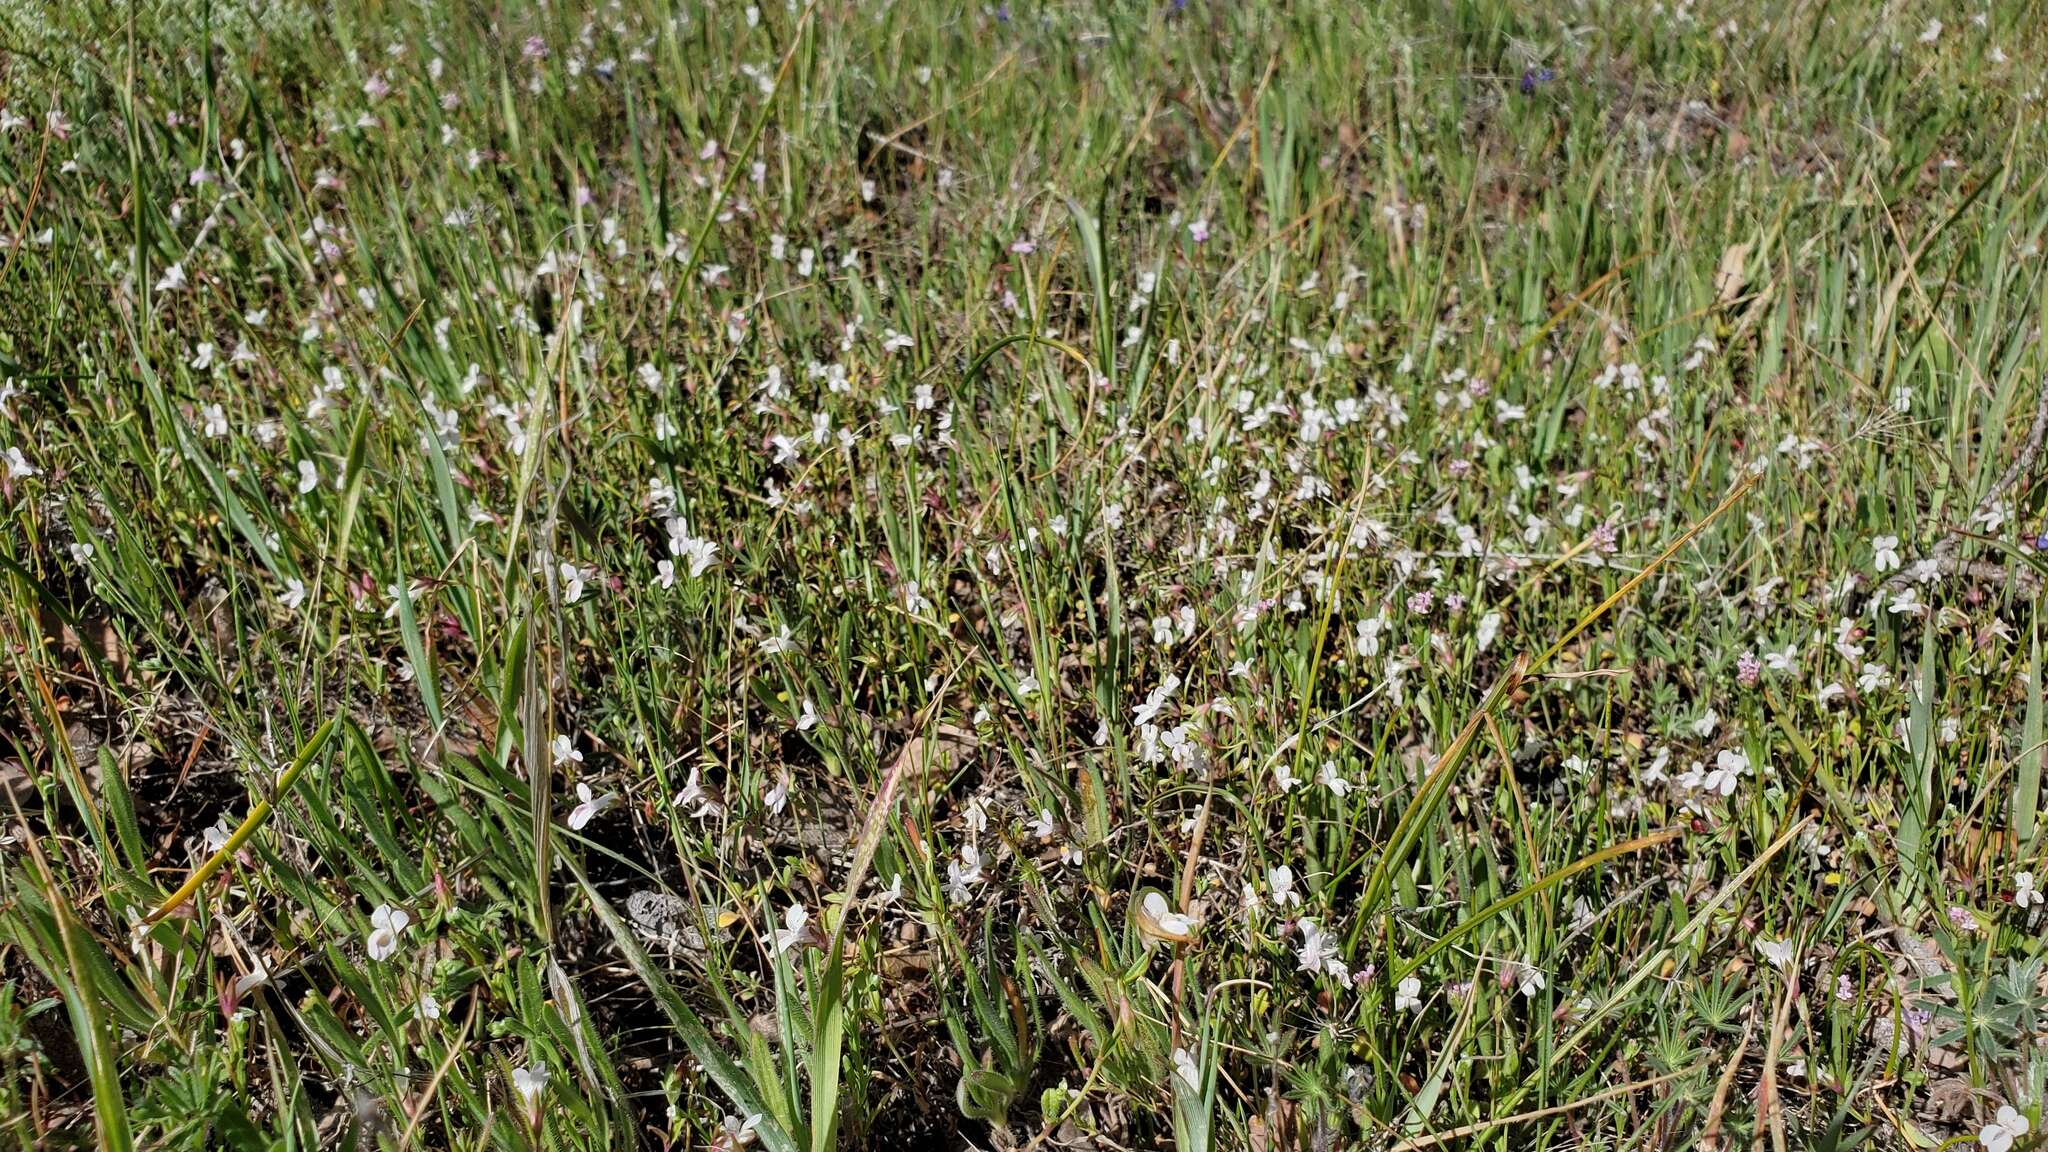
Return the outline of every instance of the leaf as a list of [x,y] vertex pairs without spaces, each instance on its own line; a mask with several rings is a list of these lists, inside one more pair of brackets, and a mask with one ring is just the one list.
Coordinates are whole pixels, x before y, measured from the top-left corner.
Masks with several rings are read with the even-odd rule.
[[366,483],[366,470],[365,466],[372,405],[366,401],[360,403],[356,422],[352,431],[344,470],[344,491],[335,546],[333,556],[345,559],[352,532]]
[[145,918],[145,923],[155,923],[190,899],[207,879],[226,864],[264,824],[272,813],[274,801],[285,798],[307,766],[314,760],[334,732],[339,716],[331,718],[321,725],[301,748],[291,765],[278,778],[271,797],[258,800],[240,825],[217,852],[193,871],[184,884]]
[[398,573],[398,587],[397,606],[401,640],[413,669],[413,680],[438,741],[444,722],[438,693],[435,682],[435,670],[413,604],[408,578],[402,566]]
[[1081,805],[1088,846],[1092,847],[1106,842],[1110,833],[1110,816],[1104,781],[1097,767],[1091,762],[1082,764],[1079,786]]

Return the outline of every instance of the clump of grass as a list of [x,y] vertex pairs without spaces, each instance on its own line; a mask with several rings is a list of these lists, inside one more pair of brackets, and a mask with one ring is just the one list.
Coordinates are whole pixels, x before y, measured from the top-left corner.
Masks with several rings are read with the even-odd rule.
[[2041,444],[2039,32],[2019,13],[1610,3],[1571,17],[1504,0],[1415,6],[754,6],[273,7],[170,0],[106,15],[69,6],[12,22],[0,83],[0,501],[7,724],[0,728],[0,1136],[25,1149],[89,1129],[102,1147],[1117,1147],[2014,1146],[2040,1119]]

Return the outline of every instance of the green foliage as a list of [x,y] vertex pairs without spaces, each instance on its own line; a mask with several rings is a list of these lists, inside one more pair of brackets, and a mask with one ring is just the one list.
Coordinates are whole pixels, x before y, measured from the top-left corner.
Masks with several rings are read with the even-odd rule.
[[1954,1146],[2041,1097],[2042,579],[2044,31],[2025,6],[1424,3],[467,5],[142,0],[125,6],[0,4],[0,1091],[0,1144],[166,1148],[1048,1147],[1566,1147],[1766,1139],[1765,1059],[1790,1147]]

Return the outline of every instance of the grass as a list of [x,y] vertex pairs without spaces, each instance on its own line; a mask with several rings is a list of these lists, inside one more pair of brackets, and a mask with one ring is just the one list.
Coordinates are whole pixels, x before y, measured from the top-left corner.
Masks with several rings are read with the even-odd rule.
[[742,5],[6,4],[0,7],[0,505],[0,705],[0,1142],[27,1148],[1597,1148],[1995,1148],[2043,1103],[2040,587],[2044,39],[2026,7],[1482,0],[1290,5]]

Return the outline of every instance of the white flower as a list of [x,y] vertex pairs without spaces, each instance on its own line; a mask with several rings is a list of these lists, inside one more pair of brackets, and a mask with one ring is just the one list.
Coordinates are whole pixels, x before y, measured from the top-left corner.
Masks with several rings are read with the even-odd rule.
[[536,1059],[528,1066],[514,1068],[512,1072],[512,1085],[531,1114],[537,1115],[540,1099],[549,1078],[549,1070]]
[[679,539],[672,537],[670,544],[673,552],[687,561],[687,575],[692,579],[698,579],[714,563],[718,549],[717,545],[709,540],[692,536],[686,536]]
[[1502,625],[1502,614],[1498,612],[1488,612],[1481,618],[1476,632],[1477,651],[1484,652],[1493,644],[1499,633]]
[[1192,1054],[1184,1048],[1177,1048],[1173,1051],[1172,1058],[1176,1077],[1186,1084],[1191,1091],[1199,1092],[1201,1088],[1201,1073],[1198,1065]]
[[949,900],[958,903],[966,901],[971,894],[969,885],[982,881],[981,861],[980,854],[973,843],[961,845],[958,860],[948,862],[947,896]]
[[1523,964],[1520,970],[1518,983],[1521,993],[1528,998],[1533,998],[1537,992],[1543,990],[1546,986],[1545,975],[1533,965]]
[[368,937],[367,946],[370,959],[381,962],[387,960],[397,953],[399,936],[412,921],[408,912],[381,903],[372,914],[373,927]]
[[1340,799],[1346,796],[1352,787],[1351,783],[1339,774],[1333,762],[1325,760],[1319,772],[1318,781]]
[[1704,776],[1702,787],[1704,791],[1715,792],[1724,797],[1732,795],[1742,774],[1749,770],[1749,762],[1745,754],[1731,749],[1724,749],[1717,753],[1715,767]]
[[784,927],[775,931],[775,951],[778,956],[784,954],[803,941],[809,921],[807,909],[801,904],[792,904],[784,911]]
[[1937,18],[1931,18],[1919,36],[1919,43],[1924,44],[1933,44],[1938,40],[1944,28],[1943,22]]
[[1421,983],[1420,978],[1412,975],[1400,981],[1397,986],[1394,1007],[1396,1012],[1410,1009],[1419,1009],[1421,1005]]
[[2030,906],[2041,905],[2044,901],[2043,893],[2035,887],[2035,880],[2031,871],[2023,871],[2016,874],[2014,878],[2015,891],[2014,902],[2017,907],[2024,909]]
[[2001,1105],[1993,1121],[1980,1131],[1979,1142],[1987,1152],[2006,1152],[2013,1147],[2017,1139],[2028,1134],[2032,1127],[2026,1116],[2009,1105]]
[[594,795],[588,784],[579,781],[575,788],[580,801],[571,812],[567,821],[570,829],[579,831],[616,801],[618,796],[614,793],[606,793],[602,795]]
[[158,292],[167,292],[176,290],[183,287],[187,281],[187,277],[181,263],[173,263],[166,268],[159,280],[155,283],[154,290]]
[[299,459],[296,466],[298,474],[297,490],[301,495],[310,493],[319,485],[319,475],[317,467],[311,459]]
[[1139,725],[1151,723],[1166,705],[1175,691],[1180,687],[1182,682],[1177,675],[1170,673],[1149,692],[1144,703],[1133,709],[1133,723]]
[[918,583],[912,580],[904,585],[902,592],[906,612],[914,616],[932,611],[932,603],[922,595]]
[[559,564],[558,571],[563,587],[563,604],[574,604],[580,599],[585,589],[584,573],[575,565],[565,561]]
[[437,1020],[441,1018],[441,1005],[434,995],[429,991],[421,994],[418,1003],[418,1011],[420,1018],[428,1020]]
[[771,812],[778,815],[782,813],[786,807],[792,782],[786,771],[778,774],[776,782],[764,794],[764,801]]
[[1873,538],[1870,542],[1874,553],[1873,568],[1876,572],[1881,573],[1898,569],[1902,563],[1898,548],[1900,539],[1894,535],[1886,535]]
[[558,734],[552,739],[551,750],[554,764],[559,767],[569,763],[581,763],[584,758],[582,753],[575,748],[573,739],[568,734]]
[[32,477],[39,474],[39,470],[27,460],[18,447],[9,447],[5,452],[8,479],[19,479]]
[[289,611],[296,611],[304,601],[308,591],[303,581],[296,577],[289,577],[286,581],[285,590],[280,597],[280,603]]
[[1774,672],[1796,672],[1798,667],[1798,646],[1796,641],[1788,644],[1781,650],[1774,651],[1767,648],[1763,654],[1763,663],[1766,668]]
[[1795,948],[1789,939],[1774,940],[1759,938],[1756,942],[1756,947],[1765,960],[1781,969],[1788,969],[1793,962],[1795,955]]
[[723,1118],[721,1125],[727,1147],[735,1149],[751,1144],[755,1141],[757,1127],[763,1116],[759,1113],[751,1113],[743,1118],[729,1115]]
[[724,807],[699,784],[699,766],[692,764],[683,787],[672,800],[672,805],[679,809],[694,809],[691,813],[694,818],[701,819],[722,814]]
[[1338,945],[1334,937],[1323,931],[1310,919],[1303,917],[1298,923],[1303,939],[1302,945],[1297,956],[1300,971],[1319,973],[1327,972],[1341,978],[1347,975],[1346,966],[1338,954]]
[[1056,833],[1056,825],[1052,814],[1049,808],[1041,808],[1032,824],[1032,830],[1037,839],[1044,840],[1052,838]]
[[675,579],[675,566],[671,560],[664,558],[657,561],[657,574],[652,584],[665,590],[674,588]]
[[1268,870],[1267,877],[1275,907],[1284,908],[1291,904],[1298,907],[1302,905],[1302,898],[1294,889],[1294,879],[1291,869],[1288,865],[1283,864]]
[[1143,913],[1157,926],[1162,934],[1173,937],[1185,937],[1191,934],[1192,924],[1185,914],[1173,910],[1162,893],[1155,890],[1147,893],[1142,902]]
[[805,698],[802,702],[801,710],[796,722],[797,731],[808,731],[819,723],[820,717],[813,701],[809,698]]
[[[208,853],[217,853],[226,847],[233,830],[229,822],[229,817],[223,814],[214,824],[203,831],[202,839]],[[2031,883],[2031,875],[2023,874],[2028,876],[2028,882]]]

